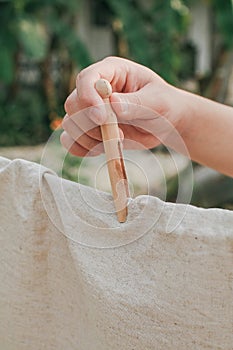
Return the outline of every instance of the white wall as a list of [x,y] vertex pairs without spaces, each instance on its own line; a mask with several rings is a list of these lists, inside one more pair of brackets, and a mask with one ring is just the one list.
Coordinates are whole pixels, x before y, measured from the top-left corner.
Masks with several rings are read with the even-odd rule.
[[78,32],[79,36],[83,41],[87,47],[91,55],[94,60],[98,60],[110,55],[113,55],[115,51],[114,48],[114,44],[113,35],[111,29],[107,27],[103,26],[96,26],[91,23],[91,13],[90,4],[88,0],[82,2],[82,6],[81,6],[78,18]]
[[196,74],[200,76],[200,77],[210,72],[212,64],[212,41],[213,37],[211,21],[211,10],[209,5],[206,1],[198,1],[192,6],[191,11],[191,23],[188,36],[189,38],[195,46],[197,50],[196,61]]

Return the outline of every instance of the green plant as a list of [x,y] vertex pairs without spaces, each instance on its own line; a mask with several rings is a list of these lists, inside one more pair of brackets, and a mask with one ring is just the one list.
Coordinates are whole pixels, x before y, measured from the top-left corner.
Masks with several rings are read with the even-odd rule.
[[76,182],[86,185],[88,185],[88,180],[83,176],[81,176],[78,174],[78,170],[82,162],[82,158],[78,157],[76,157],[68,153],[67,153],[65,158],[64,161],[62,171],[59,175],[66,179]]
[[183,42],[183,36],[187,27],[189,17],[188,10],[182,2],[180,7],[174,6],[174,1],[166,0],[159,0],[147,2],[127,0],[123,2],[115,0],[109,0],[109,4],[114,11],[116,17],[121,21],[121,25],[117,25],[116,33],[120,41],[125,40],[127,44],[127,51],[124,51],[125,56],[134,59],[156,71],[168,81],[175,84],[180,71],[185,57],[183,57],[180,48]]
[[74,67],[82,68],[91,63],[91,60],[85,46],[77,36],[75,24],[80,2],[75,0],[65,2],[61,0],[52,0],[48,1],[42,0],[2,0],[0,4],[0,43],[1,47],[0,54],[0,111],[1,115],[0,144],[5,145],[36,143],[46,140],[50,132],[49,127],[51,120],[64,113],[63,108],[63,103],[69,92],[71,79],[74,72]]

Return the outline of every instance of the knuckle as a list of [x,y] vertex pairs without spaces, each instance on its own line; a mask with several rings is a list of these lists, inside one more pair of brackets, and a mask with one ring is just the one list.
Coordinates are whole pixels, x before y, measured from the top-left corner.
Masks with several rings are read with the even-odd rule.
[[91,104],[90,99],[90,98],[87,94],[80,92],[79,95],[79,100],[82,105],[83,106],[87,107]]
[[62,127],[65,131],[67,127],[67,120],[64,118],[62,122]]
[[82,81],[83,77],[85,77],[87,69],[86,67],[85,69],[84,69],[78,73],[76,80],[76,85],[78,85],[80,81],[81,79]]
[[135,93],[134,96],[134,101],[135,105],[142,106],[142,102],[140,97],[138,93]]
[[73,104],[71,99],[72,98],[68,97],[65,102],[64,104],[64,108],[66,112],[68,115],[71,114]]
[[114,61],[117,61],[119,58],[115,56],[108,56],[106,57],[101,61],[105,63],[110,62],[110,63]]

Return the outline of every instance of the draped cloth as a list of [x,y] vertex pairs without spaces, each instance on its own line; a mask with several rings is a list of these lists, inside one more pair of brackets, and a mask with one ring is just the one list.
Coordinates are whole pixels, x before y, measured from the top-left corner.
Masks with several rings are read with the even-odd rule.
[[0,350],[11,350],[142,350],[233,349],[233,212],[219,209],[201,209],[189,205],[166,203],[152,196],[140,196],[130,201],[128,221],[123,224],[118,224],[110,195],[85,186],[62,179],[51,171],[37,164],[21,160],[10,161],[0,157]]

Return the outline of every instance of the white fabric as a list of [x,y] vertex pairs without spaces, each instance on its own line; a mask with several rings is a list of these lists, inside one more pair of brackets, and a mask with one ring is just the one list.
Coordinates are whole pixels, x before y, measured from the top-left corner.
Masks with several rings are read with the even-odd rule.
[[59,178],[48,170],[30,162],[0,158],[0,350],[7,350],[139,350],[185,350],[190,349],[233,350],[233,212],[217,209],[202,209],[189,206],[166,203],[150,196],[141,196],[130,202],[128,223],[119,224],[116,219],[110,195]]

